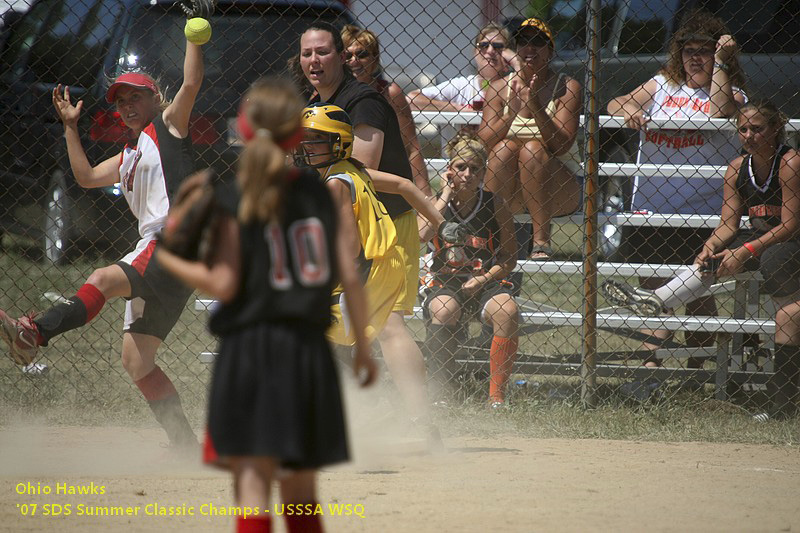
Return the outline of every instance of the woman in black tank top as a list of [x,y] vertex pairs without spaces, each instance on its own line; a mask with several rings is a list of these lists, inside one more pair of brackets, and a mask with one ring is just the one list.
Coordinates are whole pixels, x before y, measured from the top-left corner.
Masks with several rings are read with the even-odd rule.
[[[740,109],[737,120],[739,137],[747,153],[731,161],[725,174],[723,203],[720,223],[706,242],[692,265],[664,286],[652,291],[631,288],[609,279],[601,289],[612,302],[641,311],[648,305],[655,313],[705,295],[716,278],[758,268],[763,276],[762,291],[772,297],[776,305],[774,351],[775,371],[766,384],[771,406],[764,412],[754,415],[759,422],[772,418],[786,418],[797,413],[797,382],[800,377],[800,152],[785,145],[785,119],[775,106],[768,102],[746,104]],[[750,229],[740,230],[741,218],[749,215]]]

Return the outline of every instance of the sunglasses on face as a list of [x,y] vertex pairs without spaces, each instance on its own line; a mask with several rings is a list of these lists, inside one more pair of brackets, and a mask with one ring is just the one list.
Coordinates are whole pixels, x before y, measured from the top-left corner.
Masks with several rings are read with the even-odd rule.
[[345,53],[345,60],[350,61],[354,56],[358,59],[365,59],[371,56],[370,52],[366,50],[361,50],[354,53],[348,52]]
[[541,33],[530,35],[523,35],[517,38],[517,47],[531,46],[538,47],[542,47],[546,46],[550,44],[549,38],[545,35]]
[[476,43],[476,47],[482,52],[485,51],[490,47],[497,51],[503,51],[506,46],[504,43],[496,42],[483,41]]

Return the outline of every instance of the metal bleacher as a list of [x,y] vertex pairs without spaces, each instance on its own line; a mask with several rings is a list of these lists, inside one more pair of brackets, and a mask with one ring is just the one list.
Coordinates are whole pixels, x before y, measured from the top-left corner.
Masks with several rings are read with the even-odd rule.
[[[749,334],[763,334],[771,338],[775,325],[772,319],[759,317],[758,273],[745,273],[712,287],[712,294],[733,293],[734,309],[731,317],[705,317],[683,316],[642,317],[614,308],[598,310],[596,321],[598,330],[635,338],[639,329],[712,332],[718,334],[715,347],[689,348],[668,343],[654,353],[659,358],[705,357],[716,362],[714,370],[671,368],[652,369],[620,363],[626,354],[600,354],[596,370],[598,377],[635,377],[675,378],[688,377],[715,385],[715,394],[718,399],[727,399],[726,382],[763,383],[766,379],[763,364],[757,368],[748,362],[743,354],[743,337]],[[554,328],[574,328],[579,332],[585,320],[581,313],[561,309],[546,302],[535,302],[518,296],[517,300],[521,310],[521,334],[526,335]],[[682,165],[639,165],[628,163],[600,162],[599,169],[600,176],[679,176],[701,179],[722,179],[726,167]],[[643,226],[713,228],[719,224],[719,216],[699,215],[678,215],[622,212],[609,214],[598,213],[599,224],[613,223],[619,226]],[[532,374],[579,375],[580,361],[577,356],[553,358],[540,354],[519,354],[514,371]],[[606,277],[611,276],[672,277],[683,265],[599,262],[596,275]],[[583,263],[574,261],[534,261],[520,260],[515,268],[522,276],[549,275],[583,276]],[[481,114],[472,112],[415,111],[413,115],[418,127],[473,125],[480,124]],[[735,124],[728,119],[690,120],[653,120],[649,124],[650,129],[735,129]],[[488,367],[488,354],[483,347],[466,345],[461,363]],[[437,176],[446,168],[447,160],[439,158],[426,159],[429,172]],[[600,128],[624,128],[624,122],[621,117],[600,116]],[[554,223],[584,224],[583,213],[554,219]],[[198,299],[194,308],[199,311],[207,311],[214,301]],[[786,126],[789,132],[800,133],[800,120],[794,119]],[[418,307],[409,319],[422,319],[422,309]],[[199,355],[204,362],[213,361],[213,352]],[[516,215],[518,221],[530,220],[526,215]]]

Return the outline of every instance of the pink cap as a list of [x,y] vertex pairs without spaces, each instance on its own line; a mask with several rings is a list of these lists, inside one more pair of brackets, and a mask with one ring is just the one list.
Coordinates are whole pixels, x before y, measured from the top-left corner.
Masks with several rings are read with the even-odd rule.
[[120,75],[111,85],[108,89],[106,95],[106,101],[110,103],[114,102],[116,91],[122,86],[129,86],[141,89],[148,89],[157,95],[158,91],[155,81],[148,75],[138,72],[131,72]]

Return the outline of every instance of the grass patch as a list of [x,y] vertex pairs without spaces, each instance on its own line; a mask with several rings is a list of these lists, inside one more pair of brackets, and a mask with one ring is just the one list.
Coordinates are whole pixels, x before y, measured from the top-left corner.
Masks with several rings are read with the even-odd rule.
[[[534,385],[512,389],[508,408],[490,412],[486,406],[487,382],[484,376],[462,383],[461,401],[454,407],[436,412],[435,417],[447,435],[494,435],[507,434],[543,438],[594,438],[636,440],[737,442],[796,446],[800,440],[800,420],[756,425],[744,411],[760,400],[753,395],[739,395],[732,404],[714,401],[712,388],[688,394],[669,383],[657,401],[633,403],[618,395],[620,380],[599,379],[599,406],[591,411],[581,408],[577,378],[522,375],[512,377],[512,382],[523,378]],[[0,425],[32,418],[49,424],[154,426],[154,421],[146,403],[122,367],[120,356],[124,302],[117,299],[108,304],[91,324],[60,336],[41,352],[41,361],[51,367],[47,376],[27,376],[7,358],[0,358]],[[7,247],[0,257],[0,307],[13,315],[46,309],[51,303],[44,297],[48,292],[70,296],[95,268],[109,264],[114,258],[90,257],[59,268],[29,258],[23,249],[6,236]],[[198,361],[198,353],[215,349],[215,341],[206,331],[207,315],[194,312],[192,297],[184,313],[158,354],[158,363],[175,383],[189,417],[195,427],[203,426],[211,366]],[[572,311],[582,310],[582,281],[580,276],[556,275],[530,276],[523,288],[524,297]],[[582,336],[576,329],[559,328],[527,336],[521,344],[521,353],[559,360],[562,354],[580,353]],[[555,228],[553,238],[567,258],[577,258],[582,240],[579,226]],[[639,347],[637,342],[602,332],[598,336],[598,350],[623,352]],[[722,313],[730,312],[732,302],[726,298],[717,299]],[[425,335],[422,323],[416,322],[410,326],[420,340]]]

